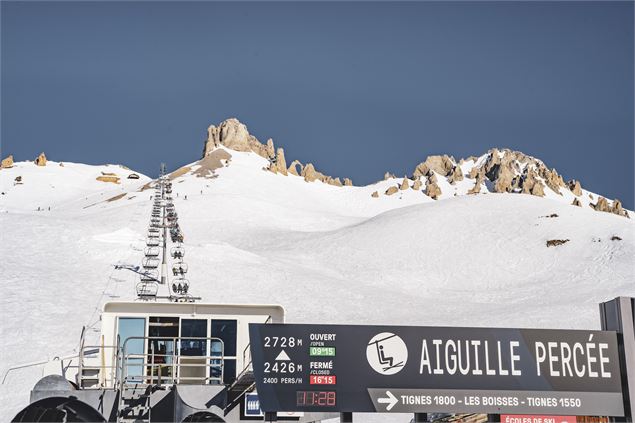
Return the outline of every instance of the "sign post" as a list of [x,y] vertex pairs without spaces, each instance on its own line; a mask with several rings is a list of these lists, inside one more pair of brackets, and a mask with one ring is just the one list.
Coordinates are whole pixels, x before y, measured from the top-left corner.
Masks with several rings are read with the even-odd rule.
[[618,350],[620,361],[620,372],[622,385],[624,408],[625,409],[624,418],[618,421],[625,421],[632,422],[635,411],[635,298],[623,297],[618,297],[613,300],[600,304],[601,326],[603,330],[612,330],[617,331],[618,346]]
[[284,324],[250,324],[251,350],[255,379],[261,407],[264,412],[291,411],[346,413],[359,412],[428,413],[432,412],[525,415],[590,415],[623,416],[624,412],[616,332],[594,331],[388,326],[308,325]]

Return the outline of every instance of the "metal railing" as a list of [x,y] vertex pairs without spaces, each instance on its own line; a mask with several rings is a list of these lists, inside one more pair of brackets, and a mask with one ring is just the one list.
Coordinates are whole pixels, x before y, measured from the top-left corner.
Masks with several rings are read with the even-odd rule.
[[[85,381],[95,381],[92,388],[114,387],[117,379],[117,365],[118,347],[115,345],[87,345],[81,347],[79,354],[77,380],[78,386],[82,389],[87,389],[92,387],[83,385]],[[85,365],[85,358],[99,358],[99,364],[95,365]]]
[[[173,384],[198,382],[202,384],[223,383],[224,377],[224,343],[220,338],[210,337],[129,337],[124,342],[119,359],[119,382],[122,390],[126,384],[159,385],[166,383]],[[209,355],[182,355],[182,343],[191,341],[204,342],[205,352],[209,351]],[[129,352],[130,343],[135,341],[144,343],[150,342],[149,353],[139,353]],[[154,349],[155,341],[170,343],[171,351],[157,353]],[[204,369],[202,375],[186,375],[189,368]],[[215,351],[213,346],[218,344],[219,348]]]
[[[243,362],[243,368],[240,373],[245,372],[243,371],[248,370],[252,363],[251,353],[250,346],[250,342],[245,348],[243,351],[242,357],[243,359],[242,364]],[[268,324],[272,322],[272,317],[270,314],[265,321],[264,324]]]
[[[64,360],[70,360],[77,357],[77,354],[70,354],[72,355],[61,356],[57,356],[52,359],[47,359],[25,363],[23,363],[7,368],[3,375],[2,380],[0,384],[4,385],[7,378],[10,373],[17,370],[39,366],[44,366],[48,364],[52,361],[60,361],[60,365],[64,368]],[[70,366],[66,366],[67,369]]]

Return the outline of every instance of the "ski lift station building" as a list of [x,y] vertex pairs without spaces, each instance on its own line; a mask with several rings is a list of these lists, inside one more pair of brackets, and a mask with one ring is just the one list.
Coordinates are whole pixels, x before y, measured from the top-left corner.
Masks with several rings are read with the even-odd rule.
[[105,304],[101,317],[101,333],[95,342],[89,341],[87,331],[82,331],[78,356],[53,360],[45,365],[44,376],[32,390],[30,404],[15,417],[14,421],[102,421],[125,422],[241,421],[241,405],[244,400],[244,394],[255,389],[250,354],[248,324],[253,323],[284,323],[285,310],[279,305],[225,305],[188,302],[139,302],[110,302]]

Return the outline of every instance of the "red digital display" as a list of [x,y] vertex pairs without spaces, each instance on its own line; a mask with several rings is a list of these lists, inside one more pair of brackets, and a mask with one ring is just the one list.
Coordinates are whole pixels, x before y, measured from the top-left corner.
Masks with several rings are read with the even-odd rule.
[[300,407],[332,407],[336,406],[336,391],[297,391],[296,394],[297,402],[296,400],[296,405]]
[[334,375],[311,375],[310,378],[310,384],[325,385],[335,385],[336,383],[336,376]]

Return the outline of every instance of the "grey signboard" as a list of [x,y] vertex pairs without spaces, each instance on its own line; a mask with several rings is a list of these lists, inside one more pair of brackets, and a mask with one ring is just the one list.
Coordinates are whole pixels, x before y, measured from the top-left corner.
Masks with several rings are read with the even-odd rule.
[[250,328],[251,354],[262,411],[405,412],[479,412],[483,413],[622,416],[624,412],[615,332],[554,330],[332,325],[252,324]]

